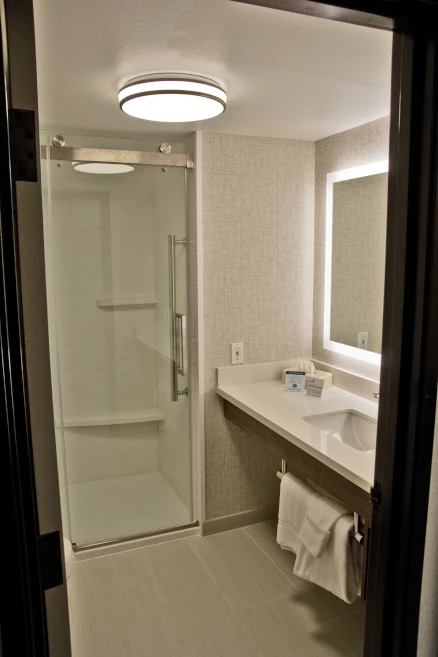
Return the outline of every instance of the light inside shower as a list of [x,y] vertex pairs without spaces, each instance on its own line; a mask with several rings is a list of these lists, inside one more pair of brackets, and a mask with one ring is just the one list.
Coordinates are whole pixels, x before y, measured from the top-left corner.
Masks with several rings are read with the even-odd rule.
[[92,174],[121,174],[130,172],[134,170],[133,166],[125,164],[101,162],[72,162],[72,165],[75,171]]
[[187,122],[204,120],[217,116],[226,110],[227,94],[220,86],[213,81],[203,77],[179,74],[156,74],[144,76],[130,81],[118,92],[120,108],[129,115],[146,120],[164,122]]

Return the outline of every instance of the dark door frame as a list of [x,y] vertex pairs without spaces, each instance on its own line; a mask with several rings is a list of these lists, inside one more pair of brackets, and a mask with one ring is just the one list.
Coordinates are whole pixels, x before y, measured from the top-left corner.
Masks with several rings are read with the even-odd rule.
[[44,590],[41,578],[38,541],[39,527],[30,425],[23,329],[15,190],[12,176],[9,131],[8,73],[5,16],[0,2],[0,61],[3,73],[0,85],[0,347],[1,369],[0,420],[0,464],[2,496],[2,541],[1,550],[3,567],[0,601],[1,653],[3,657],[10,655],[49,655]]
[[365,655],[411,656],[416,654],[422,578],[436,407],[438,352],[434,343],[437,332],[437,200],[438,35],[423,28],[397,30],[394,34],[388,211],[388,229],[390,237],[387,248],[379,419],[375,477],[377,500],[373,514],[373,536],[371,541],[369,594],[371,603],[367,617]]
[[[365,657],[411,657],[415,655],[436,398],[437,354],[433,340],[437,333],[437,299],[438,295],[436,217],[437,211],[437,166],[438,68],[437,57],[438,3],[419,0],[341,0],[323,3],[306,0],[236,0],[242,2],[394,31],[387,252],[380,409],[376,466],[376,501],[374,507]],[[2,586],[0,606],[3,656],[48,655],[46,614],[38,551],[38,524],[23,337],[17,235],[8,122],[7,63],[2,56],[3,76],[0,88],[0,324],[2,383],[0,410],[3,518],[3,563],[11,585]],[[0,11],[3,48],[5,29],[5,14]]]
[[437,157],[438,87],[438,3],[429,3],[419,0],[386,2],[385,0],[328,2],[322,3],[305,0],[233,0],[241,2],[393,31],[393,47],[387,236],[381,379],[373,512],[373,530],[371,539],[365,646],[365,657],[413,657],[416,653],[435,417],[438,369],[438,350],[434,342],[438,335]]

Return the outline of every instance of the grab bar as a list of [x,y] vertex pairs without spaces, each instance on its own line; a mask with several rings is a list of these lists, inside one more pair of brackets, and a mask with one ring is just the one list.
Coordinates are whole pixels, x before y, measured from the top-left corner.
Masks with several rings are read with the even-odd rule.
[[171,387],[171,401],[178,401],[178,395],[188,395],[188,389],[178,390],[178,347],[181,342],[182,335],[178,341],[176,322],[177,322],[176,303],[176,278],[175,245],[186,245],[186,239],[176,240],[175,234],[168,234],[168,241],[169,271],[169,298],[170,324],[170,365]]

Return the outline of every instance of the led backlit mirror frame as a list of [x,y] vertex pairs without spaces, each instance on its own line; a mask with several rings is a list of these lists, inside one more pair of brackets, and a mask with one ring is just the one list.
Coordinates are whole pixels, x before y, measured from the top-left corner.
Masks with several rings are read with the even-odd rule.
[[325,258],[324,303],[324,330],[323,343],[324,349],[328,350],[374,364],[380,365],[381,361],[381,355],[376,353],[334,341],[330,339],[331,317],[332,260],[333,222],[333,191],[334,183],[388,172],[388,160],[383,160],[378,162],[338,171],[327,174],[326,195],[326,225]]

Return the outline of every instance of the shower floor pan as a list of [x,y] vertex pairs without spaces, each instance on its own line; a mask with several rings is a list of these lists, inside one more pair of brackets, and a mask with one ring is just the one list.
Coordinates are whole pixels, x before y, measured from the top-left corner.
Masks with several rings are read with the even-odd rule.
[[123,538],[130,536],[145,534],[174,526],[190,524],[190,511],[160,471],[151,472],[69,485],[69,494],[72,541],[78,548]]

